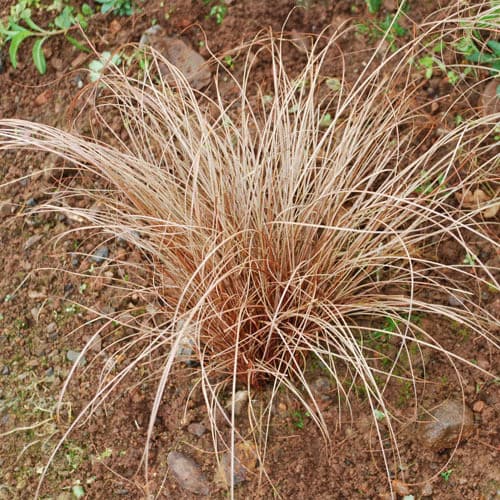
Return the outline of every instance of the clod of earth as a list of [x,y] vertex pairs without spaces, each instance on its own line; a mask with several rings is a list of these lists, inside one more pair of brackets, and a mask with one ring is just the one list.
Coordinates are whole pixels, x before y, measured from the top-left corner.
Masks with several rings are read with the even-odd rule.
[[474,419],[472,411],[461,401],[447,401],[430,413],[430,421],[425,424],[420,432],[420,436],[425,446],[433,450],[437,451],[445,449],[454,448],[459,442],[464,440],[471,436],[474,430]]
[[210,491],[209,484],[199,466],[192,458],[180,452],[173,451],[168,454],[167,461],[169,467],[174,477],[182,488],[192,493],[199,495],[208,495]]
[[[156,25],[143,32],[139,45],[148,46],[157,51],[171,63],[178,68],[194,89],[201,90],[210,83],[212,75],[204,58],[181,39],[167,36],[165,31],[160,26]],[[168,78],[170,71],[165,64],[160,63],[160,70],[163,76]]]

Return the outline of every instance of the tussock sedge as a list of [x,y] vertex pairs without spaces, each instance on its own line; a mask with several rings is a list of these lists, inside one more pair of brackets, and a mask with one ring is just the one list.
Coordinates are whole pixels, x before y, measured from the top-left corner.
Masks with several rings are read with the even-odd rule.
[[[196,386],[202,391],[211,421],[215,451],[233,450],[242,437],[237,429],[234,405],[226,412],[220,396],[246,388],[250,393],[248,416],[264,471],[273,399],[282,386],[294,394],[328,441],[332,437],[305,371],[313,357],[337,384],[340,414],[348,414],[352,388],[344,382],[348,378],[363,386],[373,415],[385,415],[385,429],[373,418],[387,474],[397,471],[398,455],[396,424],[385,392],[393,379],[411,381],[417,413],[419,380],[410,363],[402,370],[400,359],[413,359],[409,348],[437,350],[455,368],[459,381],[460,367],[466,365],[487,373],[429,334],[416,317],[439,318],[460,323],[493,348],[498,349],[499,320],[475,303],[471,285],[500,290],[494,269],[488,268],[467,244],[470,239],[485,241],[498,251],[497,226],[483,216],[499,199],[464,209],[457,200],[467,191],[482,186],[498,187],[498,145],[493,138],[500,114],[480,115],[453,128],[443,128],[428,141],[428,115],[419,105],[415,69],[407,63],[425,52],[425,39],[456,39],[465,22],[477,23],[477,12],[465,10],[444,21],[425,23],[420,34],[398,52],[373,55],[355,83],[327,94],[322,66],[329,57],[340,58],[334,42],[341,32],[328,39],[318,38],[299,74],[290,75],[282,57],[287,40],[275,36],[253,46],[245,60],[242,80],[233,80],[240,94],[228,103],[216,85],[209,94],[193,91],[183,74],[155,53],[145,71],[134,77],[113,64],[80,98],[91,114],[94,136],[15,119],[0,119],[0,149],[25,148],[57,155],[87,175],[96,176],[107,189],[74,188],[53,193],[54,199],[39,210],[60,210],[86,221],[88,226],[128,240],[143,253],[149,278],[146,290],[169,320],[158,327],[146,326],[111,347],[127,360],[125,368],[104,374],[94,397],[64,436],[96,409],[135,368],[151,359],[162,359],[148,430],[149,443],[164,392],[176,364],[185,363],[178,354],[189,343],[198,366],[194,369]],[[436,257],[435,244],[452,239],[474,261],[445,264]],[[394,326],[385,332],[397,348],[388,363],[379,362],[386,354],[366,339],[389,318]],[[255,62],[263,53],[271,61],[272,88],[259,93],[252,79]],[[461,308],[431,300],[429,291],[460,300]],[[251,402],[264,386],[270,396],[262,412]],[[88,197],[90,209],[76,208],[67,203],[75,195]],[[108,116],[119,116],[126,136],[105,125]],[[169,78],[158,78],[160,66],[169,68]],[[148,444],[142,462],[148,474]],[[104,129],[109,140],[98,140]],[[220,413],[230,426],[220,425]]]

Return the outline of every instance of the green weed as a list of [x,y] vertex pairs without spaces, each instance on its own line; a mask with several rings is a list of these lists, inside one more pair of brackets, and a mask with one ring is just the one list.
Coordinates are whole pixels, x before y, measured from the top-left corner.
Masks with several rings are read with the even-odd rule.
[[89,51],[83,44],[69,34],[75,28],[87,29],[89,17],[94,13],[91,7],[87,4],[83,4],[80,11],[76,11],[74,7],[67,5],[62,8],[59,14],[53,19],[48,28],[43,28],[32,20],[32,6],[38,6],[38,3],[31,0],[19,0],[11,9],[6,23],[0,21],[0,46],[8,45],[10,62],[15,69],[18,64],[18,52],[23,42],[29,38],[35,38],[32,50],[32,60],[39,73],[45,74],[47,67],[43,46],[47,39],[55,36],[64,35],[69,42],[82,51]]
[[96,0],[97,3],[101,4],[101,13],[105,14],[111,12],[116,15],[121,16],[131,16],[134,12],[135,3],[130,0]]
[[440,475],[446,483],[447,482],[448,482],[453,472],[453,469],[449,469],[449,470],[444,471],[440,473]]
[[310,413],[306,411],[307,412],[303,412],[298,410],[292,413],[292,421],[294,426],[299,429],[303,429],[305,425],[306,419],[306,418],[310,417]]
[[[217,4],[211,6],[208,16],[214,18],[217,24],[221,25],[226,15],[227,15],[228,9],[226,5],[217,3]],[[205,5],[209,5],[213,3],[213,0],[203,0]]]
[[372,41],[383,38],[387,41],[390,49],[393,52],[397,50],[397,39],[406,35],[408,31],[397,22],[398,16],[389,14],[381,21],[374,21],[367,24],[363,23],[358,23],[356,27],[359,34],[367,36]]

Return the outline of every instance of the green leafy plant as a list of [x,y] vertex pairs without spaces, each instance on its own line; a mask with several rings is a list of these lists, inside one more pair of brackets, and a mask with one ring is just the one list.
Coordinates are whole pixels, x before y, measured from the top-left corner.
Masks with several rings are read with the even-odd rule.
[[373,14],[373,13],[377,13],[380,9],[382,2],[382,0],[365,0],[365,2],[367,5],[369,12]]
[[397,39],[406,35],[408,30],[400,25],[397,19],[399,15],[393,15],[389,14],[381,21],[374,21],[367,23],[359,23],[355,26],[359,34],[368,36],[372,40],[384,38],[387,42],[391,51],[397,50]]
[[44,74],[47,68],[45,56],[43,50],[43,45],[48,38],[60,35],[64,35],[66,39],[80,50],[85,51],[89,50],[68,33],[72,30],[79,27],[86,29],[88,25],[88,19],[93,13],[92,9],[86,4],[83,5],[80,12],[76,12],[73,6],[65,6],[62,10],[59,15],[54,18],[53,24],[54,28],[50,29],[43,28],[33,21],[32,16],[32,11],[27,2],[21,2],[12,7],[12,8],[6,24],[0,21],[0,45],[8,44],[10,61],[13,67],[17,69],[18,59],[18,52],[23,42],[29,38],[35,38],[32,50],[32,59],[35,66],[40,74]]
[[131,0],[96,0],[97,3],[101,4],[101,12],[104,14],[111,12],[116,15],[121,16],[131,16],[134,12],[135,3]]
[[490,73],[494,76],[500,76],[500,41],[496,40],[489,40],[484,44],[482,44],[481,50],[478,46],[477,40],[480,40],[480,36],[478,32],[477,34],[476,41],[473,36],[467,36],[460,39],[455,45],[456,50],[463,55],[467,61],[478,65],[490,67]]
[[[211,6],[208,16],[215,19],[216,23],[220,25],[223,21],[228,12],[228,8],[225,4],[221,4],[217,3],[217,4]],[[203,0],[205,5],[209,5],[213,3],[213,0]]]
[[121,62],[121,57],[117,54],[112,55],[109,51],[105,51],[101,53],[100,58],[91,61],[88,66],[90,71],[89,78],[91,82],[97,81],[101,76],[104,69],[109,63],[117,65]]

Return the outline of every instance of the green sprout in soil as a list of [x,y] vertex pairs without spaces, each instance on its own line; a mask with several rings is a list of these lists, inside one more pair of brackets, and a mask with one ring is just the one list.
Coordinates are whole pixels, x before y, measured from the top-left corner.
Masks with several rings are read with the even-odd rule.
[[383,20],[379,21],[371,21],[364,23],[357,23],[356,28],[358,33],[366,36],[372,41],[384,38],[392,52],[396,51],[398,47],[397,42],[398,38],[404,37],[407,33],[407,29],[400,25],[398,21],[399,14],[391,15],[393,14],[387,14]]
[[210,10],[208,16],[214,18],[217,24],[222,24],[225,17],[228,11],[228,7],[224,4],[217,3],[213,4],[213,0],[203,0],[205,5],[211,5]]
[[444,471],[440,473],[440,475],[446,483],[447,482],[448,482],[453,472],[453,469],[449,469],[449,470]]
[[422,180],[422,184],[418,186],[415,190],[416,193],[427,195],[437,190],[446,190],[446,173],[441,173],[434,179],[429,179],[429,174],[425,169],[420,173]]
[[305,412],[299,411],[297,410],[292,413],[292,421],[294,426],[298,429],[303,429],[305,425],[306,421],[306,419],[310,417],[311,416],[309,412]]
[[118,16],[131,16],[134,12],[135,5],[133,1],[129,0],[96,0],[97,3],[101,4],[101,12],[104,14],[110,12]]
[[228,55],[223,58],[223,60],[225,65],[231,70],[233,70],[235,66],[235,63],[233,57],[229,55]]

